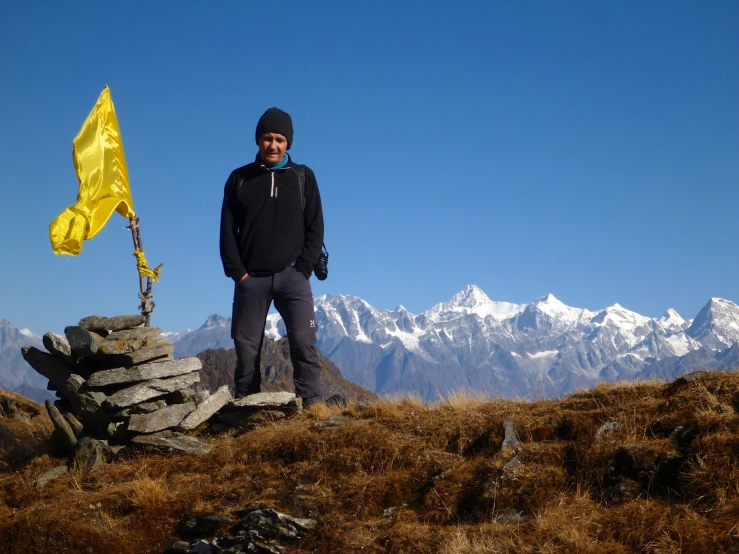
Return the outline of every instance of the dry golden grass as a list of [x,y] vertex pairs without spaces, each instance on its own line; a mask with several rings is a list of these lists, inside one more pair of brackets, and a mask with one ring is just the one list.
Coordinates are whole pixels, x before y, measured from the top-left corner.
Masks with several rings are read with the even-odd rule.
[[[302,541],[299,551],[325,553],[461,554],[474,553],[663,553],[738,552],[739,546],[739,373],[716,373],[698,381],[676,385],[655,382],[605,385],[555,401],[517,402],[470,397],[457,393],[429,407],[415,398],[394,398],[343,407],[316,405],[294,419],[265,423],[253,431],[203,436],[215,446],[206,457],[142,452],[87,474],[72,471],[39,492],[32,486],[39,474],[64,462],[41,449],[40,429],[48,436],[49,423],[33,422],[21,434],[18,422],[0,421],[0,436],[30,437],[36,457],[9,457],[5,441],[0,474],[0,541],[5,551],[17,553],[100,552],[115,554],[161,553],[176,537],[177,524],[190,513],[230,513],[248,507],[264,507],[319,520],[319,527]],[[522,445],[501,452],[502,422],[506,417],[514,418]],[[695,440],[681,446],[670,436],[678,426],[695,428]],[[595,442],[596,429],[614,420],[619,428]],[[338,426],[319,428],[314,425],[337,414],[348,419]]]

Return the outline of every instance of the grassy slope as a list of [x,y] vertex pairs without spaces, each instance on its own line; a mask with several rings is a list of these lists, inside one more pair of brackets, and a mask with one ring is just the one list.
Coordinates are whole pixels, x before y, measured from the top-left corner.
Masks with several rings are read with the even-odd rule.
[[[145,553],[163,551],[183,516],[195,512],[229,513],[245,507],[268,506],[292,515],[317,518],[321,525],[301,543],[301,552],[362,553],[609,552],[737,552],[739,538],[739,373],[716,373],[698,381],[605,386],[555,401],[526,402],[488,401],[459,396],[430,407],[412,399],[381,400],[362,406],[330,409],[320,405],[295,419],[269,424],[251,432],[207,437],[216,447],[204,457],[148,453],[112,463],[88,475],[71,472],[37,493],[33,480],[62,461],[43,454],[21,465],[0,464],[0,542],[8,552],[60,553],[67,552]],[[523,445],[501,451],[503,418],[515,419]],[[5,435],[42,429],[49,429],[42,414],[30,423],[4,421]],[[669,435],[679,425],[696,428],[696,438],[681,450]],[[318,429],[313,424],[341,412],[351,419],[336,428]],[[593,440],[598,427],[609,421],[619,421],[619,428],[599,443]],[[504,467],[516,453],[520,463],[505,471]]]

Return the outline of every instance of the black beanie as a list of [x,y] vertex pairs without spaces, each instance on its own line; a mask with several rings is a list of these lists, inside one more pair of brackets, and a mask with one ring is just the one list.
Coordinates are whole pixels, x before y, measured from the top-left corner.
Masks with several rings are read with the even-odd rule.
[[283,135],[287,140],[287,150],[291,147],[293,140],[293,127],[291,118],[289,114],[275,107],[268,109],[260,118],[256,128],[256,142],[259,143],[259,137],[266,133],[277,133]]

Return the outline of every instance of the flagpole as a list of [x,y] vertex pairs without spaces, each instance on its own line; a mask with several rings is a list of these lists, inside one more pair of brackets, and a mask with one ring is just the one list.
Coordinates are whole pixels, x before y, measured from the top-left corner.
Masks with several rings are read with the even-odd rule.
[[[140,309],[142,314],[145,318],[145,326],[149,328],[151,314],[155,307],[152,291],[153,279],[148,276],[144,277],[139,270],[139,297],[141,301]],[[140,234],[139,217],[129,218],[130,225],[126,228],[131,230],[135,253],[139,252],[143,253],[143,248]],[[160,270],[163,264],[160,264],[154,271]]]

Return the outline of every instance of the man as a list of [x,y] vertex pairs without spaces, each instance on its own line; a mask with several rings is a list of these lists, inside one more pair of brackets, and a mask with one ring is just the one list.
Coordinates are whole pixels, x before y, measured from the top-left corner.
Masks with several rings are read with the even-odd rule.
[[287,153],[293,142],[292,120],[287,112],[271,107],[262,116],[257,125],[255,136],[259,151],[254,162],[233,171],[226,182],[221,217],[220,252],[225,274],[235,281],[231,335],[234,340],[237,357],[235,372],[236,398],[260,392],[260,359],[267,315],[272,299],[286,326],[296,393],[308,407],[321,399],[319,358],[316,343],[316,326],[312,292],[309,279],[321,252],[324,230],[321,200],[313,170],[304,165],[304,187],[300,186],[299,167]]

